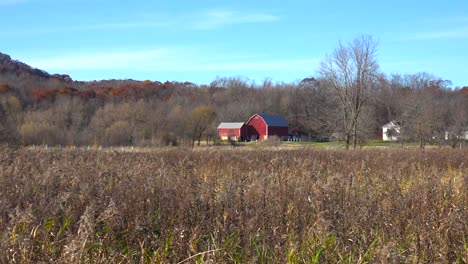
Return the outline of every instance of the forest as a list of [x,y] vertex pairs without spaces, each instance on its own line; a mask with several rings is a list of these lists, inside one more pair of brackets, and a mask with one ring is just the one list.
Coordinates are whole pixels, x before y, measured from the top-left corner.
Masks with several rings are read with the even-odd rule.
[[100,145],[105,146],[146,146],[193,145],[197,138],[216,143],[216,127],[219,122],[239,121],[246,120],[255,113],[281,114],[288,121],[290,129],[298,130],[303,139],[315,141],[342,140],[355,147],[368,141],[381,138],[381,126],[391,121],[397,121],[405,132],[400,137],[402,142],[418,142],[422,148],[429,143],[457,146],[468,129],[468,87],[453,87],[450,81],[426,72],[414,73],[384,74],[380,71],[375,52],[376,47],[371,38],[361,37],[346,45],[340,44],[333,53],[324,59],[316,73],[292,83],[275,83],[268,78],[259,83],[242,76],[228,77],[218,77],[209,84],[195,84],[191,82],[118,80],[74,81],[67,75],[51,74],[31,67],[0,52],[0,143],[12,145],[30,145],[43,144],[53,146],[75,145],[80,146]]

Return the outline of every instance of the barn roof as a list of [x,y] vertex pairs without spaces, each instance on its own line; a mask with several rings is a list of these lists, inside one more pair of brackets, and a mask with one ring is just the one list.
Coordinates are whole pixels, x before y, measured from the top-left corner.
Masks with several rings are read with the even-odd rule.
[[218,129],[237,129],[241,128],[244,124],[243,122],[221,122],[218,127]]
[[[287,122],[282,116],[266,114],[258,114],[265,122],[268,126],[289,127]],[[250,121],[255,115],[248,120]]]

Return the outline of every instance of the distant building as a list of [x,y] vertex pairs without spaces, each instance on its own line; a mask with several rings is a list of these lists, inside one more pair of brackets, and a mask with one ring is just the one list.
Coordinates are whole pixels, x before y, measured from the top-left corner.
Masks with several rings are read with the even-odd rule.
[[451,132],[446,131],[445,134],[445,140],[448,140],[453,138],[458,139],[464,140],[468,140],[468,131],[463,132],[459,134],[449,133]]
[[277,115],[261,114],[254,114],[246,123],[240,122],[221,122],[218,127],[217,130],[219,138],[223,140],[228,140],[228,139],[241,141],[246,140],[265,140],[272,136],[276,136],[283,140],[288,140],[288,122],[282,117]]
[[248,139],[253,140],[263,140],[267,139],[272,136],[278,136],[280,139],[285,140],[288,138],[288,124],[286,120],[282,117],[277,115],[261,114],[255,114],[246,122],[247,128],[247,135]]
[[246,125],[242,122],[221,122],[217,128],[217,132],[219,137],[223,140],[234,140],[239,141],[244,140],[246,139],[247,129]]
[[398,141],[399,139],[401,128],[401,127],[396,121],[392,121],[382,126],[382,140],[385,141]]

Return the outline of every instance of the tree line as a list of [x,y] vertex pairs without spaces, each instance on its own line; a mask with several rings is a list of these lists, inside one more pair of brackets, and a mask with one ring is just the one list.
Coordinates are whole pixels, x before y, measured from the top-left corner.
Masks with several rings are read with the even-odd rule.
[[345,141],[347,147],[356,147],[371,139],[381,138],[381,126],[395,120],[401,127],[399,138],[402,143],[416,141],[423,147],[428,143],[458,145],[463,139],[463,135],[468,129],[468,87],[451,87],[451,82],[427,73],[403,74],[385,74],[380,71],[376,55],[377,43],[370,36],[361,36],[349,43],[340,45],[322,61],[316,74],[300,81],[289,83],[274,83],[268,78],[259,84],[244,77],[218,77],[209,84],[199,85],[188,82],[165,82],[118,80],[83,82],[74,81],[65,75],[34,74],[35,70],[23,71],[24,65],[15,66],[16,62],[6,57],[0,58],[0,142],[7,144],[86,145],[123,146],[145,146],[190,145],[216,141],[216,126],[219,122],[244,121],[255,113],[266,113],[282,115],[288,121],[290,128],[298,131],[304,139],[320,141],[336,139]]

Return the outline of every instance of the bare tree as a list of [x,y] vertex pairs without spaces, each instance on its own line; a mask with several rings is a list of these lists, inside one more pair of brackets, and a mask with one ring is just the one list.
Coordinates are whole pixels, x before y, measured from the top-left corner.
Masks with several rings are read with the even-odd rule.
[[18,117],[21,112],[21,103],[16,96],[10,96],[8,97],[0,97],[0,143],[15,143],[17,140],[16,128],[18,121]]
[[198,146],[200,146],[201,140],[203,134],[211,124],[212,124],[216,117],[216,113],[208,106],[203,105],[196,108],[192,111],[193,132],[192,139],[192,146],[194,146],[196,140],[198,140]]
[[402,83],[404,86],[404,93],[400,94],[399,103],[400,113],[398,118],[402,126],[400,131],[404,133],[405,138],[418,141],[420,148],[424,148],[427,143],[441,142],[445,142],[445,133],[448,126],[447,122],[450,116],[446,102],[447,99],[446,81],[442,81],[429,73],[416,73],[418,74],[405,75]]
[[411,79],[409,75],[402,76],[402,75],[395,74],[391,76],[388,85],[388,89],[385,93],[381,95],[379,102],[381,105],[385,105],[386,109],[385,123],[394,122],[399,125],[399,131],[395,134],[400,142],[403,149],[405,142],[411,139],[412,134],[410,128],[412,124],[410,120],[413,115],[416,105],[414,102],[418,98],[414,96],[414,91],[412,88]]
[[305,135],[307,139],[322,140],[329,138],[336,126],[336,105],[335,98],[330,94],[331,92],[327,87],[326,82],[313,78],[305,78],[296,87],[292,87],[285,92],[289,100],[286,115],[290,124],[290,128],[296,130]]
[[378,76],[379,66],[376,59],[377,43],[373,40],[371,36],[360,36],[346,46],[340,42],[339,47],[321,63],[319,71],[322,76],[330,82],[338,97],[342,115],[343,129],[346,139],[346,148],[349,149],[351,139],[353,139],[353,146],[355,149],[357,142],[357,124],[361,113],[366,102],[369,98],[369,92]]

